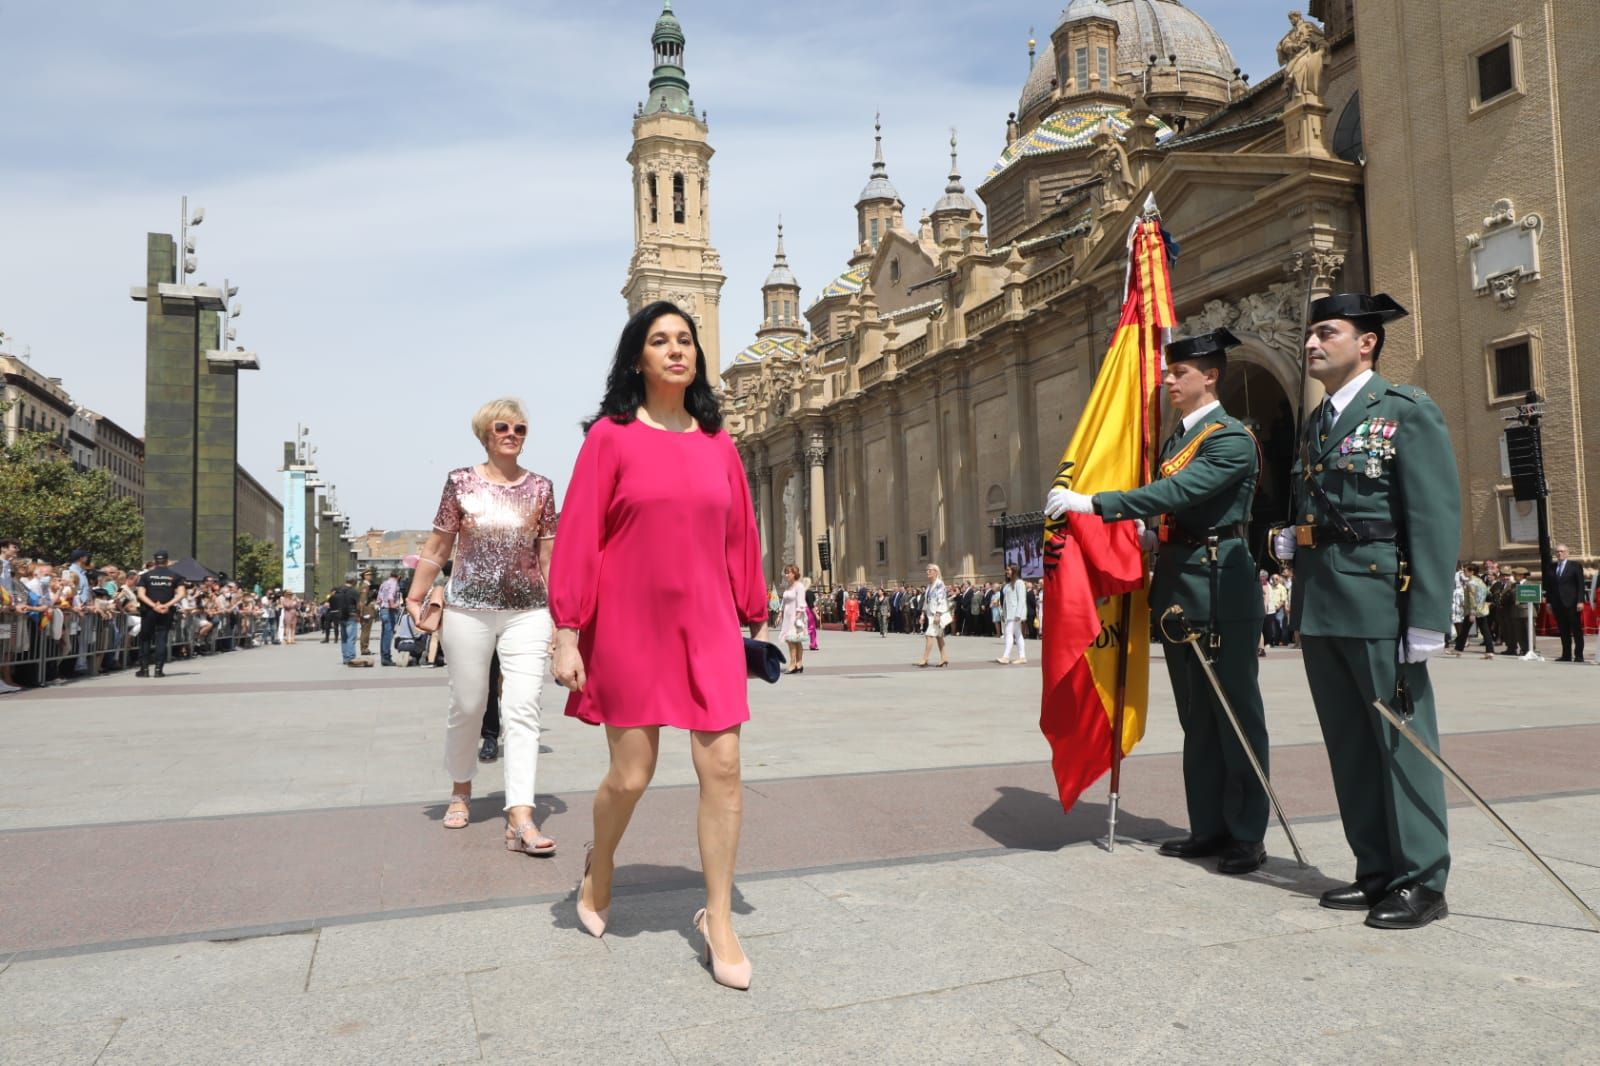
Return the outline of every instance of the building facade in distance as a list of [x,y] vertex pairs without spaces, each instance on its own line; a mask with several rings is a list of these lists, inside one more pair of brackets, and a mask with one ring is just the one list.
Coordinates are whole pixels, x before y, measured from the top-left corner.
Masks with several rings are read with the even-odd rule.
[[1312,4],[1323,28],[1294,15],[1278,52],[1283,67],[1252,88],[1238,72],[1227,45],[1201,17],[1174,0],[1072,0],[1035,54],[1015,111],[994,126],[1005,140],[975,190],[989,218],[968,195],[954,157],[944,198],[912,227],[905,219],[880,149],[856,207],[848,265],[805,311],[810,338],[762,338],[731,360],[726,379],[728,419],[751,479],[771,578],[789,561],[824,581],[817,543],[826,534],[832,546],[832,579],[850,584],[920,582],[927,562],[940,563],[947,579],[998,579],[1004,567],[1004,519],[1038,511],[1116,326],[1123,295],[1127,233],[1152,195],[1182,252],[1172,272],[1182,335],[1228,326],[1241,338],[1222,389],[1227,409],[1256,426],[1267,470],[1253,528],[1253,547],[1264,552],[1267,528],[1286,519],[1296,413],[1321,393],[1302,373],[1303,314],[1308,300],[1340,290],[1367,288],[1360,165],[1333,116],[1357,115],[1358,66],[1346,3]]

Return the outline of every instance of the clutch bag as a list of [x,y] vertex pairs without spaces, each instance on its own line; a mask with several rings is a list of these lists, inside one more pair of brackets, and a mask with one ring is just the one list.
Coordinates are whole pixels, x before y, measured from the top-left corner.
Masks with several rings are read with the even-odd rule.
[[744,641],[744,649],[748,678],[761,680],[771,683],[776,683],[781,675],[786,659],[779,647],[767,642],[745,636]]

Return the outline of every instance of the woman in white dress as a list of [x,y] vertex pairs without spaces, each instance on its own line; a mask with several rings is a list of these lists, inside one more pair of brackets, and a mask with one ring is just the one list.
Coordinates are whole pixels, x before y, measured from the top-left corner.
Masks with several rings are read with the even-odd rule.
[[[1006,567],[1006,580],[1001,597],[1001,619],[1004,637],[1003,653],[996,661],[1003,664],[1027,664],[1026,649],[1023,639],[1022,627],[1026,614],[1027,587],[1020,576],[1020,569],[1015,564]],[[1015,647],[1016,657],[1012,658],[1012,648]]]
[[938,667],[949,665],[945,644],[945,628],[949,621],[949,603],[946,587],[942,581],[940,567],[930,563],[926,571],[927,587],[923,601],[922,611],[925,639],[924,653],[921,660],[917,665],[924,668],[930,665],[928,659],[936,642],[941,658]]
[[805,602],[805,584],[796,565],[790,564],[784,568],[785,590],[782,595],[779,632],[788,646],[791,664],[786,672],[793,674],[803,672],[802,658],[804,649],[809,640]]

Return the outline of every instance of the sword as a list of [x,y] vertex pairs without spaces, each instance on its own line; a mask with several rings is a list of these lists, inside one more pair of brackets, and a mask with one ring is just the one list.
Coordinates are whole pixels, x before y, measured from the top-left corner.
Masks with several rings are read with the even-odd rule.
[[1600,932],[1600,918],[1554,870],[1535,852],[1449,764],[1411,729],[1408,722],[1387,705],[1382,699],[1374,700],[1374,705],[1381,715],[1437,769],[1478,807],[1517,847],[1521,849],[1580,910],[1596,930]]
[[[1160,633],[1170,642],[1190,644],[1221,706],[1225,713],[1251,766],[1268,796],[1276,816],[1288,839],[1299,867],[1305,869],[1308,865],[1266,772],[1254,752],[1214,670],[1213,665],[1200,643],[1201,632],[1188,624],[1179,605],[1174,604],[1165,611],[1159,622]],[[1180,635],[1175,637],[1169,629],[1169,620],[1179,628]]]

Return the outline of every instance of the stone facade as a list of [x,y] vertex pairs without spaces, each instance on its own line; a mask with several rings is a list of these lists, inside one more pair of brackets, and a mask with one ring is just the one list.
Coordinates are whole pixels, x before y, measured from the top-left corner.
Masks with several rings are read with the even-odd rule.
[[96,467],[107,470],[111,477],[113,495],[130,500],[142,510],[144,497],[144,441],[107,416],[84,409],[95,424],[96,447],[94,461]]
[[[814,546],[825,531],[832,543],[835,582],[920,583],[926,563],[939,562],[947,579],[998,579],[1003,569],[1002,517],[1036,511],[1088,394],[1121,310],[1126,234],[1151,195],[1182,251],[1172,273],[1183,333],[1228,324],[1241,338],[1222,392],[1227,409],[1258,427],[1268,472],[1253,531],[1262,549],[1268,524],[1284,520],[1296,412],[1321,394],[1300,372],[1299,340],[1306,301],[1339,289],[1366,287],[1360,165],[1337,156],[1336,126],[1322,121],[1350,106],[1359,84],[1353,35],[1293,22],[1280,53],[1299,75],[1281,70],[1252,89],[1233,72],[1231,54],[1197,16],[1169,0],[1074,0],[1040,53],[1006,129],[1006,148],[976,190],[991,214],[986,235],[977,206],[953,200],[911,230],[899,222],[866,248],[859,238],[868,194],[857,205],[858,243],[847,270],[806,311],[812,342],[805,352],[736,359],[727,374],[727,410],[754,489],[770,578],[791,560],[822,581]],[[1147,34],[1186,43],[1154,68],[1138,58],[1154,52]]]
[[1423,386],[1436,398],[1450,423],[1464,499],[1463,555],[1531,561],[1538,557],[1532,505],[1513,503],[1501,449],[1503,417],[1532,387],[1547,403],[1543,431],[1551,533],[1589,563],[1600,557],[1600,530],[1593,511],[1600,498],[1600,435],[1581,428],[1600,424],[1600,364],[1591,345],[1600,332],[1600,252],[1591,236],[1600,228],[1600,199],[1588,183],[1600,167],[1600,151],[1588,98],[1600,78],[1600,41],[1589,5],[1537,0],[1356,0],[1355,25],[1361,39],[1361,98],[1382,104],[1363,109],[1370,256],[1374,277],[1413,314],[1390,329],[1381,364],[1386,375]]
[[237,466],[234,495],[237,501],[236,530],[238,534],[248,534],[257,539],[271,542],[281,550],[284,517],[282,501],[252,476],[241,466]]

